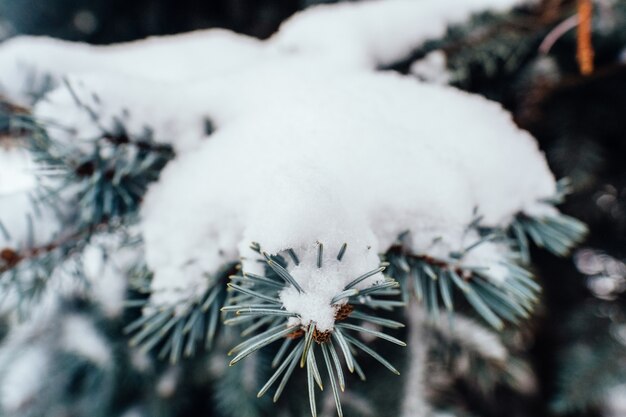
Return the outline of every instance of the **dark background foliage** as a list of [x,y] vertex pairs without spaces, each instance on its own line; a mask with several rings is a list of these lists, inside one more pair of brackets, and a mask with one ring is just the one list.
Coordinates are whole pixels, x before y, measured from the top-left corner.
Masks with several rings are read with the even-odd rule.
[[0,15],[10,23],[12,32],[37,35],[47,35],[72,40],[82,40],[92,43],[107,43],[133,40],[153,35],[170,34],[210,27],[223,27],[254,36],[264,38],[274,32],[281,21],[306,5],[321,2],[312,0],[131,0],[3,0],[0,4]]

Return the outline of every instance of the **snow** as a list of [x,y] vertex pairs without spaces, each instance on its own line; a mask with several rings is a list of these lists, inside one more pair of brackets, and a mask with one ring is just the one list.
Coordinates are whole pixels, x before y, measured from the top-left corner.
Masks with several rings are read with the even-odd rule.
[[272,45],[290,53],[314,56],[319,59],[333,61],[336,67],[347,66],[351,68],[371,68],[388,65],[401,59],[420,46],[424,40],[443,36],[448,25],[462,22],[471,14],[483,10],[504,11],[523,2],[519,0],[438,0],[434,1],[406,0],[389,0],[387,1],[364,1],[356,3],[344,3],[336,5],[321,5],[309,8],[286,21],[272,40]]
[[127,277],[131,269],[141,257],[142,253],[138,248],[125,244],[124,236],[104,234],[92,237],[91,242],[83,251],[82,262],[84,276],[89,286],[89,293],[94,300],[98,302],[104,313],[111,318],[119,317],[123,312],[127,289]]
[[[345,286],[358,277],[370,271],[361,269],[363,264],[376,265],[379,253],[375,250],[362,245],[356,245],[347,249],[341,261],[336,260],[341,244],[323,245],[323,260],[321,269],[317,267],[318,244],[311,244],[294,250],[300,260],[300,264],[291,268],[290,273],[301,286],[304,292],[300,294],[294,287],[290,287],[281,292],[280,297],[285,309],[298,314],[300,319],[290,321],[293,325],[298,324],[307,325],[314,321],[319,331],[333,330],[336,305],[345,304],[345,299],[331,305],[331,299],[343,291]],[[379,273],[358,284],[355,288],[360,289],[368,287],[384,277]]]
[[112,355],[106,340],[96,329],[91,321],[84,316],[76,315],[68,315],[63,321],[62,336],[62,344],[67,351],[81,356],[89,360],[100,367],[107,367],[111,365]]
[[12,361],[5,363],[0,392],[0,400],[3,409],[12,412],[17,412],[37,395],[38,391],[44,381],[42,377],[42,372],[48,367],[49,357],[46,350],[40,346],[34,346],[22,350]]
[[15,193],[20,191],[33,189],[36,185],[35,178],[32,172],[34,165],[30,157],[28,152],[17,147],[11,147],[5,148],[0,145],[0,166],[2,169],[0,172],[0,196]]
[[0,221],[8,233],[8,237],[0,230],[0,247],[4,248],[8,247],[14,249],[29,247],[33,244],[38,245],[50,242],[59,231],[59,223],[57,218],[57,214],[52,208],[39,205],[35,206],[29,193],[18,193],[10,195],[0,195]]
[[23,36],[10,39],[0,46],[0,93],[20,104],[33,104],[33,96],[48,88],[58,85],[67,74],[83,74],[92,73],[115,74],[166,82],[184,81],[219,75],[254,62],[261,52],[261,42],[255,39],[220,29],[212,29],[179,35],[154,38],[133,42],[108,46],[95,46],[42,37]]
[[436,50],[429,53],[426,56],[412,64],[409,72],[423,81],[439,84],[449,84],[453,77],[452,76],[447,69],[447,59],[444,51]]
[[[107,318],[118,318],[123,313],[129,270],[142,258],[141,247],[125,244],[127,240],[122,233],[104,234],[92,235],[90,242],[81,253],[76,253],[54,266],[46,280],[46,290],[39,296],[27,300],[33,303],[28,310],[28,322],[37,322],[45,320],[58,310],[64,299],[78,296],[93,301]],[[17,323],[23,320],[17,315],[25,306],[25,299],[18,294],[19,286],[7,283],[0,298],[0,315]],[[22,288],[29,288],[35,279],[41,279],[42,271],[27,264],[20,269],[17,277]]]
[[[204,134],[206,114],[206,110],[200,107],[195,111],[187,104],[188,100],[185,94],[176,93],[179,87],[163,82],[158,83],[130,76],[96,75],[69,75],[64,85],[49,94],[33,108],[38,119],[45,122],[48,134],[60,143],[67,143],[88,153],[93,149],[93,143],[106,132],[116,132],[117,127],[122,123],[131,139],[145,139],[149,129],[152,140],[159,143],[169,143],[174,142],[179,149],[192,148]],[[190,110],[185,112],[179,112],[182,107]],[[93,117],[93,113],[97,114],[97,121]]]
[[[431,85],[391,74],[361,73],[318,76],[310,72],[299,72],[297,79],[277,71],[275,77],[252,85],[243,74],[244,81],[217,95],[225,107],[239,108],[240,114],[223,119],[219,129],[194,152],[182,154],[165,168],[158,183],[149,189],[142,211],[147,263],[155,272],[154,286],[161,301],[168,300],[168,288],[203,288],[202,272],[214,273],[222,263],[235,260],[253,240],[271,254],[292,248],[305,257],[314,257],[314,243],[322,241],[332,254],[345,241],[350,249],[350,262],[341,265],[341,274],[323,286],[315,283],[320,279],[309,270],[302,274],[302,283],[316,288],[306,299],[313,307],[341,290],[349,277],[356,277],[378,266],[377,253],[384,253],[406,229],[411,231],[410,250],[448,260],[450,252],[459,251],[474,243],[479,237],[466,231],[478,208],[485,225],[506,226],[517,212],[550,210],[538,200],[555,194],[555,181],[532,137],[515,126],[507,112],[491,101],[446,87]],[[505,257],[504,249],[494,244],[484,244],[470,252],[465,262],[472,266],[490,266],[495,280],[505,279],[498,265]],[[284,300],[295,308],[306,308],[303,298]],[[271,94],[271,101],[255,104],[254,99]],[[328,323],[329,309],[314,321]],[[243,269],[254,268],[255,260],[244,261]],[[196,94],[214,98],[198,88]],[[248,101],[240,104],[237,99],[245,96]]]
[[97,329],[98,321],[80,313],[68,311],[67,304],[59,303],[56,293],[48,291],[43,302],[37,305],[36,313],[27,320],[13,325],[0,346],[0,409],[0,413],[8,413],[12,415],[23,415],[26,409],[43,394],[42,389],[48,387],[42,384],[55,380],[54,372],[58,371],[53,365],[56,360],[69,354],[81,357],[99,367],[109,369],[113,365],[113,350],[103,334]]
[[498,334],[491,331],[473,320],[458,314],[454,316],[454,322],[451,327],[449,317],[441,317],[435,322],[431,322],[431,325],[436,326],[437,330],[452,342],[457,342],[463,346],[466,350],[470,351],[483,358],[490,361],[495,361],[503,363],[508,359],[508,353],[506,348],[502,343]]
[[8,247],[14,249],[26,247],[30,244],[40,244],[49,242],[59,230],[57,215],[52,208],[42,205],[34,206],[33,201],[33,193],[38,185],[35,174],[35,165],[25,150],[16,146],[6,147],[0,146],[0,224],[6,233],[0,230],[0,250]]
[[[52,137],[88,149],[104,128],[111,129],[120,118],[136,137],[150,126],[157,141],[174,144],[178,155],[146,195],[141,213],[147,264],[154,273],[152,301],[156,304],[178,303],[203,293],[222,264],[244,258],[243,271],[258,272],[259,265],[248,247],[255,242],[274,255],[292,247],[304,262],[288,268],[305,290],[304,295],[287,288],[280,296],[287,309],[301,314],[303,322],[315,321],[321,329],[332,329],[334,311],[329,301],[353,279],[379,266],[379,258],[405,231],[411,231],[406,248],[414,253],[451,261],[450,253],[461,251],[479,238],[466,229],[478,213],[484,226],[506,226],[519,211],[539,216],[553,214],[552,208],[538,201],[556,193],[555,181],[532,136],[516,127],[510,116],[500,105],[450,87],[419,82],[413,78],[374,70],[402,59],[427,39],[443,35],[448,24],[460,22],[472,13],[486,9],[506,11],[520,0],[379,0],[309,8],[288,20],[272,38],[264,42],[217,30],[107,47],[93,47],[37,38],[19,38],[0,47],[0,91],[18,102],[28,101],[26,73],[50,74],[57,85],[62,75],[69,79],[35,106],[35,116],[49,125]],[[489,242],[479,246],[459,262],[469,266],[487,266],[494,283],[507,278],[499,263],[508,256],[507,249]],[[315,263],[318,242],[325,244],[325,266],[319,270]],[[343,242],[349,247],[343,262],[332,261]],[[208,117],[217,130],[208,137],[203,128]],[[379,273],[360,284],[362,289],[382,279]],[[100,115],[95,121],[88,108]]]
[[603,415],[607,417],[623,417],[626,413],[626,384],[622,384],[614,387],[609,390],[606,394],[604,401],[602,402],[604,411]]
[[44,91],[59,85],[66,74],[85,74],[94,73],[123,75],[163,82],[181,82],[220,77],[240,68],[254,65],[258,62],[278,56],[297,56],[316,65],[321,61],[329,62],[335,69],[369,69],[390,64],[404,57],[426,40],[442,36],[448,25],[461,22],[473,13],[485,10],[505,11],[527,0],[371,0],[362,2],[315,6],[298,13],[284,23],[276,35],[266,42],[220,29],[212,29],[109,46],[94,46],[41,37],[22,36],[8,40],[0,46],[0,93],[19,104],[32,104]]

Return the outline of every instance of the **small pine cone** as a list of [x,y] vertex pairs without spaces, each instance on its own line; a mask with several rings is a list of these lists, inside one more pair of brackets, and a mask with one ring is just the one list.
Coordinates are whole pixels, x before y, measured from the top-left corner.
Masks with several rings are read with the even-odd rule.
[[324,343],[329,341],[331,336],[331,332],[329,331],[320,332],[316,327],[313,334],[313,339],[318,343]]
[[335,314],[335,320],[337,321],[341,321],[345,320],[350,316],[354,309],[353,305],[348,304],[344,304],[340,306],[339,307]]
[[3,262],[5,266],[10,268],[15,266],[21,259],[21,258],[18,253],[14,251],[15,250],[8,248],[6,248],[0,251],[0,258]]

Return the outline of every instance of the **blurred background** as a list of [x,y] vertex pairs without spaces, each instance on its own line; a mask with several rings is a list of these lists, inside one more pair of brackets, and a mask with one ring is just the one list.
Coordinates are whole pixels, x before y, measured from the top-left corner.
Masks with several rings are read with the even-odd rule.
[[2,36],[19,33],[38,35],[47,35],[70,40],[82,40],[92,43],[107,43],[133,40],[155,35],[170,34],[211,27],[221,27],[254,36],[264,38],[272,34],[283,20],[300,9],[316,3],[330,3],[334,1],[308,0],[160,0],[26,0],[1,0],[0,5],[0,15],[3,19]]
[[[581,76],[577,62],[576,30],[565,31],[550,45],[544,44],[558,26],[575,12],[575,0],[545,0],[505,16],[488,14],[477,16],[468,24],[450,29],[443,39],[433,39],[404,61],[386,69],[414,75],[429,81],[437,77],[419,72],[413,64],[434,51],[443,51],[447,59],[447,81],[460,88],[497,100],[511,111],[517,123],[537,138],[556,176],[570,178],[574,192],[563,208],[564,212],[586,222],[592,230],[588,239],[569,259],[559,259],[541,251],[532,254],[544,289],[542,306],[520,335],[510,343],[529,362],[536,379],[527,393],[503,383],[495,385],[489,395],[484,395],[471,380],[454,380],[455,398],[442,397],[441,402],[452,402],[469,416],[602,416],[615,417],[626,416],[626,227],[626,28],[626,2],[618,0],[596,0],[593,24],[594,71],[589,75]],[[221,27],[261,38],[270,36],[282,21],[300,9],[322,1],[299,0],[0,0],[0,39],[20,34],[44,35],[99,44],[118,42],[211,27]]]

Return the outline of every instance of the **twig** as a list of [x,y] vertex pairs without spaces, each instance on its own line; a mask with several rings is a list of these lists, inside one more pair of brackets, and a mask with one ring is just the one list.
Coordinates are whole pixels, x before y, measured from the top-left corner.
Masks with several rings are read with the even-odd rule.
[[581,74],[584,75],[590,75],[594,69],[594,51],[592,43],[592,21],[593,7],[592,0],[578,0],[578,14],[580,23],[578,27],[577,38],[577,58]]
[[563,21],[549,32],[542,42],[539,47],[539,52],[544,55],[547,55],[556,42],[566,33],[578,26],[579,22],[579,15],[573,15]]

